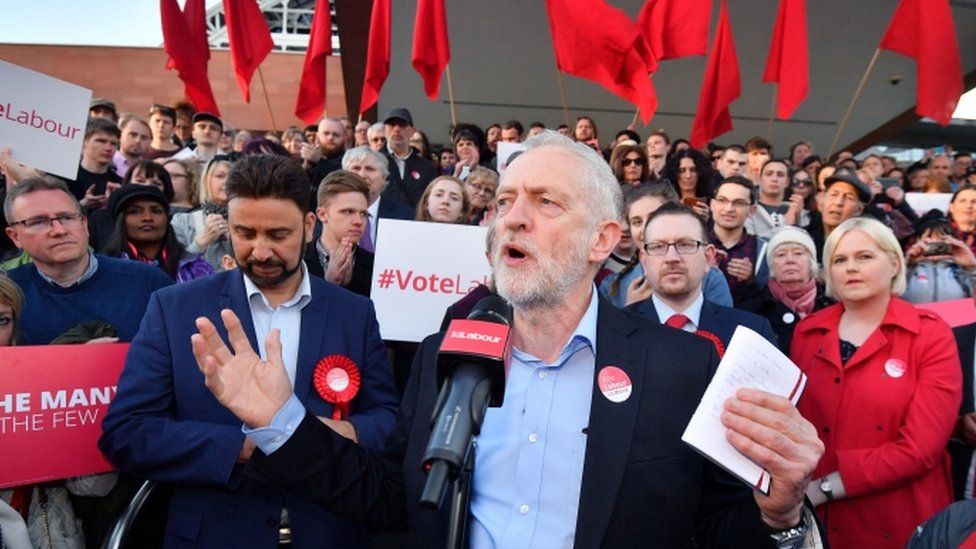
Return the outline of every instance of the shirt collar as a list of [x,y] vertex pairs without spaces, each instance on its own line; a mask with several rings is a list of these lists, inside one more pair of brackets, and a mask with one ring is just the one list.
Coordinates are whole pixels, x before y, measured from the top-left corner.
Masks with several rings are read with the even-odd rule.
[[408,150],[407,154],[401,157],[394,151],[388,141],[386,145],[388,151],[392,157],[399,161],[405,161],[413,152],[412,146],[408,146]]
[[[599,301],[597,288],[592,285],[590,302],[584,314],[573,333],[561,351],[555,365],[561,365],[580,349],[584,347],[589,347],[595,356],[597,349],[597,340],[596,336],[597,330],[598,305]],[[517,359],[533,367],[548,366],[539,359],[514,347],[511,352]]]
[[[704,300],[703,294],[699,288],[698,296],[689,306],[686,310],[681,313],[685,315],[697,330],[700,325],[701,312]],[[656,294],[652,294],[651,298],[661,323],[663,323],[674,314],[679,314],[673,309],[662,301]]]
[[378,210],[379,204],[383,197],[378,197],[372,204],[368,206],[367,211],[369,215],[369,219],[373,221],[377,220],[378,214]]
[[81,284],[90,279],[96,273],[98,266],[96,255],[89,250],[89,263],[86,270],[78,280],[66,285],[61,285],[48,276],[39,269],[37,269],[38,274],[48,283],[59,287],[66,288]]
[[[310,277],[304,262],[301,263],[302,279],[300,285],[293,297],[279,306],[282,307],[296,307],[301,310],[311,299],[311,288]],[[268,309],[273,309],[267,299],[261,291],[246,274],[242,272],[246,294],[250,303],[257,294]]]

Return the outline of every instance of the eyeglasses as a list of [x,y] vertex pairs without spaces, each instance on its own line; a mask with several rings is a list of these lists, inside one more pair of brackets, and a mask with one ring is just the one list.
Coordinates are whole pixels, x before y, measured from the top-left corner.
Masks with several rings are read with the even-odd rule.
[[716,197],[712,199],[715,204],[721,207],[724,207],[730,204],[734,207],[738,209],[743,209],[748,207],[751,205],[749,201],[743,200],[742,199],[730,200],[725,197]]
[[222,132],[224,137],[233,137],[235,136],[235,132],[232,130],[225,130]]
[[621,162],[622,166],[625,167],[633,165],[641,166],[645,166],[645,161],[640,158],[624,158]]
[[52,217],[37,217],[19,221],[11,222],[9,226],[23,225],[26,231],[30,233],[40,233],[50,229],[55,221],[59,222],[66,230],[75,230],[82,226],[84,215],[80,213],[62,214]]
[[658,241],[652,241],[645,244],[644,247],[645,252],[653,256],[662,256],[666,255],[670,247],[674,247],[676,252],[681,255],[691,255],[696,253],[705,243],[695,240],[683,240],[670,243]]
[[465,181],[466,185],[470,186],[475,192],[484,194],[489,197],[493,197],[495,193],[495,189],[487,185],[480,185]]
[[807,187],[812,185],[812,180],[808,179],[793,179],[792,182],[793,186],[802,187]]

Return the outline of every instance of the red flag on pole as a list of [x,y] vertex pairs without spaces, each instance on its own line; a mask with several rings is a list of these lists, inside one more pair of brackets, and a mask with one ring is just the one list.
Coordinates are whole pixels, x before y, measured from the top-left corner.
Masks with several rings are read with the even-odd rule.
[[964,88],[958,41],[950,6],[947,0],[901,0],[878,48],[894,51],[915,59],[917,78],[917,96],[916,113],[933,119],[943,126],[948,124]]
[[390,0],[374,0],[372,10],[368,43],[366,65],[359,112],[363,113],[376,103],[384,83],[389,73],[391,44],[390,40],[391,10]]
[[331,13],[328,0],[316,0],[315,9],[312,21],[312,26],[296,103],[295,112],[296,116],[307,124],[314,124],[321,118],[326,106],[326,69],[327,59],[332,53]]
[[777,116],[781,119],[788,119],[799,105],[806,97],[809,87],[809,58],[805,0],[780,0],[779,9],[762,82],[778,82],[777,97]]
[[[206,23],[206,15],[205,0],[187,0],[182,11],[186,23],[190,38],[191,43],[198,48],[200,56],[208,62],[210,58],[210,53],[207,28]],[[175,68],[174,61],[170,57],[167,62],[166,69],[171,70]]]
[[432,101],[437,99],[442,74],[450,59],[450,52],[444,0],[418,0],[413,40],[412,65],[424,81],[425,92]]
[[[164,40],[164,49],[170,58],[166,68],[178,70],[180,79],[184,82],[185,94],[197,110],[220,114],[210,85],[207,70],[207,60],[209,56],[209,48],[207,48],[205,57],[191,33],[187,20],[175,0],[160,0],[161,21]],[[194,13],[188,10],[187,15]]]
[[731,26],[728,17],[726,1],[721,0],[720,16],[708,60],[697,108],[691,131],[690,140],[693,147],[698,148],[702,147],[715,137],[733,129],[732,120],[728,109],[730,104],[741,95],[740,74]]
[[235,73],[245,101],[250,102],[249,85],[254,72],[272,50],[274,46],[268,27],[260,8],[255,0],[223,0],[224,9],[232,62]]
[[690,56],[705,55],[707,50],[707,41],[711,10],[711,0],[648,0],[640,10],[637,21],[654,57],[658,61]]
[[656,64],[639,27],[626,14],[602,1],[582,0],[546,0],[547,9],[558,70],[599,83],[611,92],[638,107],[645,124],[650,120],[657,107],[657,98],[648,74]]

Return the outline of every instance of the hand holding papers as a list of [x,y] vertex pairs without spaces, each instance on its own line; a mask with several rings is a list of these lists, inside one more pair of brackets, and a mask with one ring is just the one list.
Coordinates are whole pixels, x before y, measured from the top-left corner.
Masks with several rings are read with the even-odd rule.
[[771,344],[758,334],[744,327],[738,327],[712,381],[706,391],[682,438],[686,442],[718,465],[757,489],[756,499],[765,520],[770,526],[788,528],[798,521],[805,488],[811,474],[824,450],[813,426],[800,415],[794,406],[806,384],[806,376]]

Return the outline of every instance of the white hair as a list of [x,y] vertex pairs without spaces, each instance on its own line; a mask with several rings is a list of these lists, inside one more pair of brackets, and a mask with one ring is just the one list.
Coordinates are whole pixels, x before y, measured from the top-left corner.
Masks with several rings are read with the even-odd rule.
[[[590,147],[572,140],[552,130],[546,130],[526,140],[524,144],[527,151],[546,146],[560,148],[577,158],[582,164],[581,176],[579,180],[587,199],[589,217],[594,225],[604,219],[622,220],[623,200],[620,185],[604,158]],[[519,162],[517,157],[513,162]]]
[[342,157],[341,166],[343,170],[350,170],[351,164],[368,159],[372,160],[379,166],[384,178],[389,177],[389,162],[386,156],[379,152],[373,150],[368,146],[363,145],[347,150]]

